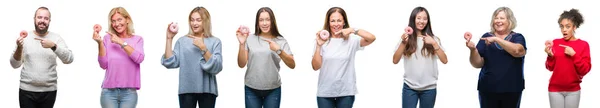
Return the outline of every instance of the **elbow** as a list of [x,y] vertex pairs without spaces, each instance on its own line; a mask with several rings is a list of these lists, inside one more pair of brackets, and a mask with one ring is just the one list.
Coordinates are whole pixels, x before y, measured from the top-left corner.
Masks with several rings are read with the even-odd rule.
[[20,67],[20,65],[13,65],[15,64],[11,65],[13,69],[16,69]]
[[219,74],[222,70],[222,68],[221,67],[217,67],[217,68],[211,71],[210,74],[215,75]]
[[246,64],[242,63],[238,63],[238,67],[240,68],[244,68]]
[[515,51],[514,51],[511,53],[510,54],[514,57],[521,57],[525,56],[526,52],[524,49],[520,49]]
[[400,60],[398,59],[399,60],[394,59],[393,62],[393,64],[398,64]]
[[472,67],[477,68],[477,69],[482,68],[482,65],[480,64],[475,63],[471,63]]
[[440,62],[444,63],[442,64],[447,64],[448,60],[445,60]]
[[140,64],[144,61],[144,55],[139,56],[137,59],[134,60],[135,63]]
[[63,64],[71,64],[73,62],[73,58],[69,59],[65,61],[63,61]]
[[372,38],[371,42],[374,42],[376,39],[375,35],[374,37],[373,35]]
[[295,64],[292,64],[288,66],[290,69],[295,69]]
[[320,66],[315,66],[315,64],[313,64],[312,67],[313,71],[316,71],[320,69]]
[[108,69],[107,68],[107,66],[101,65],[100,68],[104,70]]

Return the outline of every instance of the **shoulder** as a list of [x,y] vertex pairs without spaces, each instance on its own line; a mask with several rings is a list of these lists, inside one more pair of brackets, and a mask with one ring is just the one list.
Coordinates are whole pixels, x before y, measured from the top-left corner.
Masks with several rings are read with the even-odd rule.
[[511,35],[515,37],[524,37],[524,35],[520,33],[514,32],[512,32]]
[[555,44],[560,42],[565,41],[561,38],[555,38],[557,39],[553,39],[552,42],[553,43]]
[[133,35],[132,39],[133,38],[135,40],[143,42],[144,41],[142,36],[138,35]]
[[580,39],[578,39],[578,42],[582,45],[588,47],[589,47],[589,43],[587,41]]
[[363,38],[357,35],[351,34],[349,38],[350,40],[355,41],[359,41]]
[[276,38],[277,40],[287,42],[287,40],[282,36],[277,36]]
[[490,32],[487,32],[483,34],[482,37],[483,38],[492,36],[494,35]]
[[62,36],[61,38],[60,34],[54,32],[48,31],[48,34],[45,36],[49,37],[49,39],[53,40],[51,41],[62,40]]
[[439,41],[440,41],[442,40],[438,37],[440,36],[434,36],[434,40]]
[[254,38],[258,38],[258,36],[254,34],[249,34],[251,35],[248,35],[247,39]]
[[178,43],[181,42],[186,42],[184,41],[189,39],[186,35],[182,35],[184,36],[179,37],[176,42]]
[[59,34],[54,32],[48,31],[48,34],[46,35],[56,37],[60,37],[60,35]]
[[206,39],[209,39],[211,41],[212,41],[216,43],[221,43],[221,42],[220,38],[213,36],[211,36]]

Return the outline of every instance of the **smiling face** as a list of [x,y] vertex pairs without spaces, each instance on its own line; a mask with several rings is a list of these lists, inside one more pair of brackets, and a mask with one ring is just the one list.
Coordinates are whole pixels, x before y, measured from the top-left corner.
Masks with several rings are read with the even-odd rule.
[[36,32],[40,34],[44,34],[47,33],[49,27],[50,19],[50,12],[46,9],[38,9],[34,17],[34,24]]
[[329,18],[329,27],[332,33],[335,34],[337,32],[341,31],[343,28],[345,24],[344,18],[341,13],[337,12],[335,12],[331,14]]
[[260,13],[258,21],[258,26],[262,33],[269,33],[271,28],[271,21],[272,23],[270,16],[268,12],[264,11]]
[[507,17],[506,13],[504,11],[500,11],[494,18],[493,22],[493,26],[495,30],[495,32],[504,32],[509,31],[509,27],[510,25],[509,19]]
[[574,22],[568,19],[562,19],[559,25],[561,30],[562,36],[563,34],[563,39],[566,40],[571,40],[574,36],[574,31],[576,30],[576,26],[572,23]]
[[114,14],[111,18],[111,26],[115,31],[116,32],[119,34],[127,33],[129,20],[122,16],[121,14],[117,13],[118,14]]
[[428,14],[424,11],[420,11],[415,18],[415,25],[417,29],[418,32],[419,30],[419,32],[424,30],[428,22],[429,16],[426,15]]
[[190,24],[190,28],[191,28],[194,34],[199,34],[203,32],[202,22],[203,20],[201,17],[200,13],[196,12],[195,12],[191,14],[189,24]]

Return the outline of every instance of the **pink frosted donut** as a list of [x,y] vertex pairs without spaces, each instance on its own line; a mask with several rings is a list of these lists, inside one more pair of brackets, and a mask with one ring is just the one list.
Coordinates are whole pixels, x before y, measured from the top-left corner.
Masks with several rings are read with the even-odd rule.
[[545,43],[545,44],[547,47],[551,47],[553,44],[554,43],[550,40],[547,40]]
[[24,30],[20,32],[20,37],[24,38],[27,37],[28,34],[27,31]]
[[329,38],[330,34],[327,30],[322,30],[320,33],[320,38],[323,40],[327,40]]
[[411,35],[413,33],[413,29],[409,26],[405,28],[405,32],[407,35]]
[[178,27],[177,23],[171,23],[169,29],[171,32],[177,33],[178,31]]
[[240,26],[240,32],[243,34],[249,34],[249,28],[245,26],[241,25],[243,26]]
[[100,32],[102,28],[101,25],[97,24],[95,24],[94,27],[94,31],[96,32]]
[[465,32],[464,37],[465,40],[471,40],[472,36],[473,35],[469,32]]

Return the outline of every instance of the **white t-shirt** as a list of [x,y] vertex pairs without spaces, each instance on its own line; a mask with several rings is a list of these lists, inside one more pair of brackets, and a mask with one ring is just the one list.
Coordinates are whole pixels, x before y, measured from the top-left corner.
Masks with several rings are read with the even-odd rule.
[[342,38],[330,38],[330,40],[324,43],[321,47],[322,64],[320,70],[318,85],[317,97],[334,97],[349,96],[357,94],[356,80],[355,67],[355,55],[358,50],[365,48],[360,46],[360,42],[362,38],[354,35],[351,35],[349,39],[345,40]]
[[[402,55],[402,59],[404,60],[404,81],[411,89],[416,90],[426,90],[435,89],[437,85],[438,75],[438,71],[437,62],[439,58],[435,55],[426,56],[422,55],[422,50],[424,43],[422,37],[417,37],[417,47],[415,52],[409,57]],[[439,38],[435,37],[434,39],[439,45],[442,51],[443,49],[439,39]],[[394,51],[397,50],[401,42],[399,42]],[[424,54],[429,54],[425,50]]]

